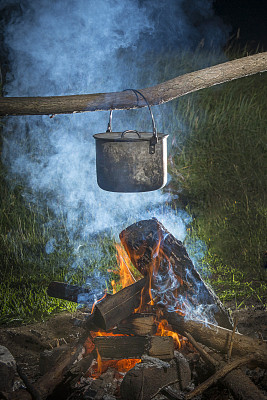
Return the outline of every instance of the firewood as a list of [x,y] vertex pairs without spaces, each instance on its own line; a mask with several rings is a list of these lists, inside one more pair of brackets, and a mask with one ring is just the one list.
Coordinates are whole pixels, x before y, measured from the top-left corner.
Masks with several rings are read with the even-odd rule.
[[[190,303],[191,306],[197,308],[200,304],[204,308],[212,313],[216,322],[220,325],[228,329],[232,329],[232,324],[226,310],[216,295],[204,282],[195,268],[182,243],[178,240],[170,233],[166,229],[160,222],[155,219],[139,221],[130,226],[120,233],[120,239],[128,254],[134,266],[144,275],[150,274],[153,267],[152,286],[157,285],[155,274],[155,269],[157,269],[165,287],[172,284],[172,278],[169,271],[170,263],[177,279],[176,294],[176,299],[178,295],[184,296],[185,301]],[[158,290],[160,293],[160,286]]]
[[229,373],[229,372],[238,367],[242,365],[246,364],[251,360],[251,356],[246,355],[242,358],[239,358],[233,361],[226,364],[205,381],[200,384],[196,388],[186,395],[186,400],[189,400],[202,393],[212,385]]
[[[231,391],[234,397],[240,400],[262,400],[265,398],[260,390],[250,381],[249,377],[240,370],[239,369],[230,371],[226,368],[228,364],[216,353],[216,359],[214,358],[214,354],[207,353],[197,341],[187,332],[185,332],[186,336],[191,343],[200,353],[203,359],[210,364],[216,368],[217,372],[219,372],[223,370],[228,372],[222,383]],[[249,363],[254,356],[248,355],[239,360],[244,360],[239,364],[245,363]],[[200,389],[198,386],[198,394],[202,391],[206,390],[207,386],[203,384]],[[189,395],[193,396],[193,392],[190,392]],[[214,378],[219,375],[213,375],[213,379]],[[206,384],[211,381],[207,380]],[[213,380],[212,384],[216,382]],[[197,394],[195,392],[194,396]]]
[[[163,316],[167,319],[168,323],[172,326],[173,330],[182,335],[186,335],[186,332],[190,333],[196,341],[201,343],[226,355],[232,335],[232,331],[216,325],[202,321],[192,320],[188,320],[184,317],[173,312],[164,311]],[[235,333],[233,344],[232,353],[233,356],[244,356],[250,354],[253,359],[253,362],[259,366],[266,368],[267,366],[267,342],[261,339],[256,339],[239,333]]]
[[232,371],[228,374],[225,377],[222,381],[227,387],[236,399],[241,400],[266,400],[266,397],[250,379],[246,374],[239,369],[237,369]]
[[182,362],[181,368],[187,370],[187,377],[185,382],[184,380],[184,386],[187,387],[191,379],[191,372],[189,367],[185,361],[173,359],[169,362],[158,360],[152,357],[144,356],[141,363],[136,364],[134,368],[127,372],[120,387],[120,392],[123,399],[128,400],[148,400],[152,399],[167,385],[175,385],[176,390],[180,390],[180,383],[179,368],[177,368],[177,363]]
[[106,331],[114,327],[122,320],[126,318],[139,306],[141,298],[141,293],[144,287],[146,282],[146,278],[142,278],[142,279],[112,295],[109,295],[100,302],[96,304],[94,312],[94,316],[93,321],[96,326]]
[[119,359],[140,359],[144,354],[164,360],[169,360],[173,358],[174,354],[174,343],[172,338],[167,336],[100,336],[94,338],[94,343],[102,359],[110,359],[114,360]]
[[155,314],[148,314],[136,313],[131,315],[127,319],[123,320],[118,324],[117,328],[112,331],[115,334],[124,334],[129,335],[131,334],[143,336],[147,335],[151,335],[155,334],[157,330],[157,326],[155,323]]
[[[66,113],[72,113],[116,109],[127,109],[146,106],[142,100],[136,105],[136,96],[127,92],[116,92],[114,93],[100,93],[80,95],[64,96],[36,97],[0,97],[0,115],[4,116],[9,115],[42,115]],[[230,61],[197,71],[191,72],[149,88],[142,89],[142,93],[146,96],[150,105],[155,105],[167,102],[179,97],[198,90],[257,73],[262,72],[267,70],[267,53],[265,52]]]
[[95,301],[95,297],[97,298],[102,297],[100,293],[95,291],[90,288],[67,284],[63,282],[52,281],[49,285],[47,290],[47,294],[52,297],[70,301],[78,303],[84,303],[88,304],[92,306]]

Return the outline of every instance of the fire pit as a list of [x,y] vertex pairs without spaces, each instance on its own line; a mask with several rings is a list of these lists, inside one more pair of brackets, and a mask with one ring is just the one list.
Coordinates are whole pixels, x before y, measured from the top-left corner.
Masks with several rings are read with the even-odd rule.
[[[110,395],[105,399],[148,399],[183,398],[190,399],[202,393],[211,385],[221,380],[237,399],[263,399],[264,395],[241,370],[235,369],[242,365],[266,367],[267,361],[267,344],[261,339],[254,339],[236,332],[236,324],[233,325],[228,313],[212,290],[207,286],[195,268],[183,245],[156,220],[152,219],[133,224],[120,233],[122,246],[118,245],[118,260],[120,264],[120,273],[123,278],[121,289],[113,282],[113,295],[105,293],[92,305],[90,290],[53,281],[48,288],[48,295],[75,301],[79,298],[89,299],[83,320],[77,322],[84,328],[84,333],[75,344],[62,350],[54,365],[35,383],[34,388],[26,380],[26,385],[36,399],[100,399]],[[206,380],[194,388],[192,381],[194,366],[201,356],[203,367],[205,362]],[[31,395],[25,389],[6,395],[7,400],[17,398],[31,400]],[[134,279],[133,266],[144,276],[138,280]]]

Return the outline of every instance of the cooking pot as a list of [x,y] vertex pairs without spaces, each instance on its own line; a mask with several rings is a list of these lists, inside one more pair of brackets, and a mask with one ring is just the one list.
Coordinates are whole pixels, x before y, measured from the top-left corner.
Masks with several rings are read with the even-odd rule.
[[136,95],[143,97],[147,104],[151,115],[152,120],[153,132],[140,132],[136,130],[126,130],[123,132],[112,132],[112,110],[110,114],[107,131],[104,133],[99,133],[94,135],[96,142],[96,162],[97,180],[98,184],[102,189],[113,192],[143,192],[156,190],[162,188],[167,183],[167,134],[158,133],[150,106],[142,93],[134,89],[126,89],[134,91]]

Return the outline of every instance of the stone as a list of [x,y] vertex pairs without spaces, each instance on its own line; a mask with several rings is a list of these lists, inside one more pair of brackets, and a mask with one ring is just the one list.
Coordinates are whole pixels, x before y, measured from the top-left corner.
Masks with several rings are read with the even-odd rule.
[[16,369],[16,362],[14,358],[8,349],[4,346],[0,345],[0,391],[4,392],[8,392],[12,390],[14,382],[15,375]]

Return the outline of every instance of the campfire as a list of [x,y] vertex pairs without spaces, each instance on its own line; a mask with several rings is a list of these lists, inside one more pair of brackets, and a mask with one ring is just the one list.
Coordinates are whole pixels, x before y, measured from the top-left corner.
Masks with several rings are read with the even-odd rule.
[[[111,282],[113,293],[104,293],[94,302],[91,289],[51,281],[47,292],[51,296],[78,302],[80,298],[87,299],[84,319],[79,322],[84,329],[84,333],[74,345],[65,348],[54,366],[37,381],[34,386],[26,382],[28,390],[20,390],[6,395],[6,399],[45,399],[76,398],[68,397],[72,388],[80,389],[87,381],[87,394],[78,398],[100,399],[107,395],[107,387],[113,386],[113,396],[106,398],[139,399],[190,399],[202,393],[209,387],[220,380],[233,394],[234,398],[243,399],[261,399],[265,398],[261,392],[238,367],[243,365],[265,367],[267,363],[267,345],[262,339],[257,340],[238,333],[225,308],[211,289],[207,286],[194,266],[183,245],[156,219],[137,222],[120,233],[121,244],[117,244],[118,274],[120,278]],[[192,383],[192,372],[189,366],[188,357],[192,360],[201,358],[210,377],[194,387]],[[88,382],[92,383],[88,389]]]

